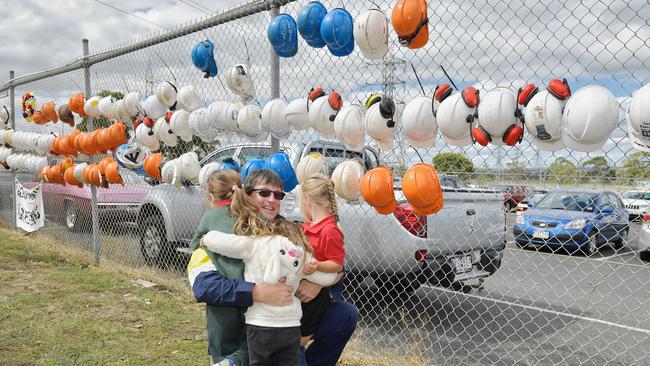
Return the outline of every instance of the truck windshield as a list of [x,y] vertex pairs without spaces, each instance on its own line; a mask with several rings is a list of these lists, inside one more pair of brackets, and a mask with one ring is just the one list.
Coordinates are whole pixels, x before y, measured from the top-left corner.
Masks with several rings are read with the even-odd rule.
[[324,152],[320,149],[314,148],[309,151],[312,152],[317,152],[322,154],[326,157],[328,164],[329,170],[328,174],[331,176],[335,168],[342,162],[349,159],[355,160],[358,162],[368,170],[373,168],[372,164],[367,160],[364,162],[363,156],[361,152],[338,150],[332,149],[328,149]]

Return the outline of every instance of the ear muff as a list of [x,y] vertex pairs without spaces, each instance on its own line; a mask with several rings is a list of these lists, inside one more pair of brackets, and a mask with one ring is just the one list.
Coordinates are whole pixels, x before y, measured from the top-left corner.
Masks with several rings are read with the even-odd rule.
[[333,114],[329,116],[329,120],[332,122],[334,121],[336,116],[341,108],[343,103],[340,94],[334,91],[333,91],[329,94],[328,98],[328,102],[331,108],[337,111]]
[[320,97],[325,95],[325,93],[323,89],[319,87],[315,88],[311,88],[310,93],[309,91],[308,99],[313,102],[315,100]]
[[434,99],[441,103],[443,100],[450,96],[453,92],[453,90],[449,84],[450,83],[444,83],[444,84],[437,86],[434,93]]
[[150,136],[154,134],[153,130],[154,124],[155,126],[155,121],[151,118],[147,116],[148,117],[145,117],[143,122],[145,126],[149,128],[148,135],[150,135]]
[[368,109],[374,104],[381,101],[383,99],[382,98],[381,94],[377,93],[374,93],[370,95],[366,101],[365,106],[366,111]]
[[509,127],[505,131],[503,136],[502,141],[509,146],[513,146],[519,142],[523,139],[523,135],[524,129],[517,124],[514,124]]
[[548,83],[547,90],[558,99],[565,100],[571,96],[571,91],[566,79],[558,80],[560,79],[553,79]]
[[391,98],[384,97],[380,102],[379,109],[380,115],[384,118],[388,119],[387,123],[387,127],[391,128],[395,128],[395,122],[393,119],[395,112],[395,105]]
[[523,105],[525,107],[533,97],[538,91],[538,89],[535,85],[535,84],[530,83],[519,89],[517,98],[517,102],[519,105]]
[[468,86],[462,91],[461,95],[462,99],[468,107],[473,108],[477,107],[480,101],[479,94],[479,90],[472,86]]
[[490,135],[482,126],[478,125],[471,130],[471,134],[473,138],[473,140],[477,142],[481,145],[483,146],[487,146],[492,140]]

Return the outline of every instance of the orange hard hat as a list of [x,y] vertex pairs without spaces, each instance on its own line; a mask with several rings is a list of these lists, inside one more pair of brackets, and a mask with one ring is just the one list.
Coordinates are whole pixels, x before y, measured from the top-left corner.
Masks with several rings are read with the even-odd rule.
[[62,153],[60,146],[63,136],[58,136],[53,140],[52,147],[52,151],[54,154],[61,155]]
[[103,180],[97,164],[90,164],[84,169],[83,176],[84,180],[85,180],[91,184],[94,185],[98,187],[102,186]]
[[66,156],[65,158],[61,160],[58,164],[60,168],[62,173],[63,173],[66,171],[70,168],[74,166],[74,163],[71,157],[70,156]]
[[161,170],[161,166],[164,159],[162,153],[154,153],[146,158],[143,163],[143,167],[147,175],[162,182]]
[[79,136],[81,136],[81,131],[76,129],[74,130],[68,134],[68,138],[67,139],[70,146],[71,154],[72,155],[76,156],[78,155],[80,151],[79,146]]
[[67,169],[64,174],[64,179],[66,183],[72,185],[76,186],[80,188],[84,188],[82,183],[78,181],[74,175],[74,166],[71,166],[73,167]]
[[400,44],[409,48],[414,49],[423,47],[428,41],[429,35],[427,10],[427,2],[424,0],[399,0],[392,11],[391,21],[394,29],[398,36]]
[[361,193],[365,201],[372,206],[373,206],[378,213],[386,215],[395,211],[397,204],[394,193],[393,173],[385,166],[380,166],[370,170],[364,174],[361,180]]
[[65,182],[63,178],[63,172],[60,165],[55,165],[51,166],[48,173],[48,177],[49,181],[59,184],[61,184],[65,185]]
[[104,174],[108,182],[114,184],[120,184],[124,185],[122,178],[119,172],[119,163],[114,159],[104,165]]
[[78,92],[70,97],[68,104],[71,110],[82,117],[86,117],[86,113],[84,111],[85,97],[83,92]]
[[116,160],[111,156],[106,156],[100,161],[98,165],[99,171],[102,175],[105,175],[107,165],[114,161],[116,162]]
[[105,154],[110,149],[112,145],[110,131],[108,128],[102,128],[98,130],[96,137],[97,146],[100,153],[104,153]]
[[126,132],[126,126],[121,122],[116,122],[109,127],[110,139],[111,144],[110,149],[114,151],[118,146],[122,145],[127,143]]
[[50,122],[50,121],[55,123],[58,122],[58,116],[56,112],[56,107],[55,102],[51,101],[50,101],[43,104],[41,109],[41,113],[43,116],[46,122]]
[[41,111],[35,111],[32,116],[32,121],[37,124],[42,125],[47,123],[48,122],[45,118],[45,117]]
[[77,140],[77,144],[79,148],[80,151],[87,155],[91,155],[92,153],[92,144],[93,142],[91,133],[86,132],[82,132],[78,137]]
[[74,117],[70,108],[68,104],[63,104],[58,108],[58,112],[59,118],[62,122],[66,123],[71,126],[69,127],[74,127],[75,124]]
[[431,164],[423,163],[418,163],[406,171],[402,179],[402,190],[406,199],[413,208],[416,214],[420,216],[430,215],[439,211],[443,208],[443,197],[442,190],[439,178],[435,169]]

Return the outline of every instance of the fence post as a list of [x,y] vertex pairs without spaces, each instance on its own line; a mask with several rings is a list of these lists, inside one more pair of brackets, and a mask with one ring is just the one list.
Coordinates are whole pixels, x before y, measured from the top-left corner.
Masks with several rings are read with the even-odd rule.
[[[97,189],[94,185],[90,185],[91,189],[91,206],[92,228],[92,241],[94,256],[94,264],[98,266],[100,259],[100,254],[101,248],[100,235],[98,211],[97,194]],[[83,39],[82,42],[84,63],[83,61],[84,73],[85,97],[88,98],[91,96],[90,69],[90,65],[86,62],[89,54],[89,44],[87,39]],[[89,116],[87,117],[87,130],[90,131],[94,130],[93,119]]]
[[[279,87],[280,68],[279,65],[279,57],[274,51],[271,47],[271,99],[280,98]],[[271,148],[272,152],[279,152],[279,139],[272,135],[271,140]],[[279,5],[275,2],[270,9],[271,18],[277,16],[279,12]]]
[[13,70],[9,72],[9,76],[11,84],[9,92],[10,104],[10,114],[11,128],[15,130],[15,93],[14,95],[15,88],[13,84],[13,80],[15,76],[14,72]]

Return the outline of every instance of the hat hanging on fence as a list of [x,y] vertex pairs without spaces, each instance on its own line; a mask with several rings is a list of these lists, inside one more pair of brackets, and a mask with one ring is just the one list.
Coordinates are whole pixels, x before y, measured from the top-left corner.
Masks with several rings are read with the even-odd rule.
[[177,88],[172,82],[168,81],[164,81],[156,85],[155,90],[154,88],[154,93],[158,99],[161,104],[171,109],[174,109],[176,105],[177,93]]
[[309,116],[308,118],[309,105],[312,101],[307,98],[301,98],[299,99],[295,99],[288,104],[285,110],[285,117],[288,124],[295,130],[302,130],[306,129],[310,127]]
[[161,167],[164,161],[164,156],[160,153],[154,153],[144,159],[143,163],[143,167],[146,174],[150,177],[162,182]]
[[355,151],[362,151],[365,143],[365,129],[363,121],[365,112],[365,109],[361,106],[357,104],[349,104],[343,106],[336,116],[334,122],[334,127],[336,138],[344,144],[347,149]]
[[210,142],[214,140],[219,132],[214,128],[213,128],[209,117],[207,108],[199,108],[190,113],[188,120],[188,124],[194,135],[198,136],[202,140],[206,142]]
[[177,110],[172,113],[169,124],[172,131],[185,142],[191,142],[193,138],[193,132],[189,124],[189,119],[190,113],[184,110]]
[[650,83],[633,92],[630,102],[626,111],[626,116],[628,131],[628,135],[630,139],[632,146],[636,149],[641,151],[650,152]]
[[176,186],[180,186],[182,182],[180,161],[177,159],[173,159],[168,161],[163,164],[160,170],[160,174],[163,182]]
[[377,60],[382,58],[388,53],[388,20],[384,12],[377,8],[373,8],[359,14],[354,21],[354,29],[353,31],[354,39],[364,57],[373,60]]
[[84,111],[89,117],[94,118],[98,118],[102,115],[101,114],[99,110],[99,103],[101,99],[100,97],[96,96],[95,96],[86,100],[85,104],[84,105]]
[[[328,95],[323,92],[319,87],[313,91],[318,91],[319,91],[318,97],[313,102],[309,108],[309,112],[308,114],[311,127],[319,133],[323,138],[331,139],[335,138],[334,122],[335,118],[343,103],[341,97],[337,92],[333,91]],[[310,98],[315,94],[312,91]]]
[[123,100],[130,117],[144,117],[142,115],[143,109],[140,102],[140,94],[137,92],[130,92],[126,94]]
[[211,103],[208,107],[208,112],[211,123],[216,129],[221,130],[225,129],[224,123],[225,117],[225,111],[227,107],[227,102],[222,100],[218,100]]
[[374,208],[379,214],[386,215],[394,212],[397,207],[397,202],[395,198],[393,175],[389,168],[384,166],[380,166],[366,172],[361,179],[361,194],[366,202]]
[[314,48],[321,48],[325,46],[325,42],[321,35],[321,24],[327,13],[327,11],[323,4],[317,1],[312,1],[301,9],[297,18],[297,25],[299,33],[307,43],[310,46]]
[[613,94],[602,86],[590,85],[582,88],[569,98],[563,113],[563,129],[562,140],[565,146],[573,150],[583,152],[590,152],[602,148],[612,132],[618,125],[618,112],[619,106]]
[[62,122],[67,123],[70,127],[74,127],[75,123],[74,116],[68,104],[64,104],[58,107],[58,114],[59,118]]
[[413,49],[421,48],[427,43],[429,38],[427,1],[423,0],[398,0],[392,11],[391,20],[393,27],[398,36],[399,41],[401,45]]
[[148,116],[154,120],[156,120],[164,115],[168,110],[168,108],[159,102],[158,98],[154,95],[152,95],[147,97],[144,103],[144,110],[147,116]]
[[[423,148],[427,149],[433,147],[435,143],[438,127],[438,123],[433,112],[432,104],[433,102],[431,97],[423,96],[418,96],[405,105],[401,118],[401,123],[408,142],[415,148]],[[466,125],[465,131],[470,132]]]
[[116,160],[119,164],[125,168],[130,169],[137,169],[141,168],[143,164],[145,159],[149,156],[150,152],[145,147],[137,145],[130,144],[126,143],[119,146],[115,149],[114,156]]
[[443,99],[436,112],[437,123],[443,138],[449,144],[460,147],[472,144],[471,130],[475,121],[474,117],[479,100],[478,95],[478,90],[471,86],[467,86],[462,93],[455,93]]
[[115,98],[113,96],[109,95],[101,99],[98,106],[100,113],[105,117],[109,119],[113,119],[116,118],[114,107]]
[[296,55],[298,47],[297,33],[298,33],[296,22],[291,16],[285,13],[281,13],[274,17],[271,21],[267,29],[267,37],[277,55],[281,57],[292,57]]
[[332,174],[332,180],[334,183],[336,194],[340,197],[349,201],[358,200],[361,194],[361,180],[364,174],[364,169],[358,161],[354,160],[346,160],[337,165]]
[[349,12],[342,8],[336,8],[325,15],[321,24],[321,35],[331,53],[335,56],[340,57],[349,55],[354,50],[354,30],[353,19]]
[[9,121],[10,115],[10,114],[6,106],[1,106],[0,109],[0,129],[4,129],[6,127],[6,123]]
[[191,55],[192,61],[195,67],[204,72],[204,78],[212,77],[216,76],[218,72],[218,68],[214,56],[214,44],[209,40],[204,40],[204,41],[197,43],[193,49]]
[[[563,111],[566,104],[566,99],[570,96],[570,91],[567,84],[559,80],[554,80],[549,83],[549,89],[538,92],[534,84],[528,84],[519,94],[518,103],[524,107],[524,122],[529,134],[532,138],[534,144],[542,150],[549,151],[555,151],[564,148],[562,140],[562,121]],[[566,92],[562,93],[552,92],[550,88],[554,85],[559,85],[566,85]]]
[[265,162],[263,159],[259,159],[255,158],[256,159],[251,159],[247,161],[244,165],[241,170],[241,179],[244,184],[248,175],[254,171],[257,170],[265,169]]
[[75,180],[82,184],[86,184],[89,183],[85,181],[83,175],[84,170],[87,166],[89,164],[85,163],[80,163],[78,164],[77,164],[72,168],[74,177],[75,177]]
[[376,140],[382,150],[391,150],[394,146],[394,139],[396,120],[396,110],[395,105],[391,98],[375,93],[368,98],[366,105],[367,110],[364,116],[364,126],[367,134],[371,137]]
[[261,119],[262,117],[262,125],[263,129],[270,131],[272,135],[278,138],[286,138],[290,133],[290,127],[286,117],[286,111],[287,105],[282,99],[273,99],[266,104],[262,110]]
[[315,174],[321,174],[329,176],[329,169],[327,160],[318,152],[312,152],[302,157],[302,158],[297,165],[296,170],[296,176],[299,183],[302,184],[306,179]]
[[432,214],[440,211],[443,207],[443,198],[442,189],[436,169],[430,164],[424,163],[417,163],[406,171],[402,179],[402,191],[405,197],[414,210],[417,215],[423,216]]
[[80,188],[83,188],[83,183],[77,179],[76,175],[75,177],[76,166],[73,166],[73,167],[66,170],[64,174],[64,179],[66,184],[72,185],[76,186]]
[[54,101],[51,101],[44,103],[41,108],[41,113],[45,121],[50,122],[56,123],[59,119],[57,114],[56,111],[56,105]]
[[256,97],[256,93],[253,81],[250,73],[251,65],[247,63],[237,64],[228,69],[226,76],[226,82],[228,87],[231,91],[239,96],[245,101]]
[[173,147],[177,145],[177,137],[175,133],[171,127],[166,116],[158,118],[154,126],[154,135],[158,138],[160,142],[164,143],[166,146]]
[[244,106],[244,104],[238,101],[234,102],[227,103],[226,107],[223,112],[223,126],[226,131],[236,132],[240,132],[237,121],[238,121],[238,116],[240,111]]
[[178,90],[177,97],[177,104],[176,109],[183,109],[189,112],[192,112],[202,107],[203,103],[201,99],[192,86],[188,85],[182,87]]
[[291,164],[289,156],[284,152],[278,152],[271,155],[265,159],[265,168],[274,171],[280,178],[282,182],[284,192],[291,192],[298,184],[296,174]]
[[222,162],[218,164],[219,169],[226,169],[235,170],[236,172],[240,172],[241,170],[239,163],[232,158],[224,158]]
[[[153,126],[151,123],[147,123],[143,122],[136,127],[136,138],[138,142],[142,145],[148,147],[152,151],[157,151],[160,147],[160,142],[153,132]],[[149,121],[151,121],[150,117],[145,118]]]
[[86,116],[86,114],[84,109],[85,101],[85,96],[83,92],[79,92],[74,94],[69,98],[68,105],[69,105],[71,110],[75,113],[82,117]]
[[198,179],[201,167],[199,161],[198,156],[195,152],[191,151],[183,154],[177,158],[179,164],[181,177],[194,183],[198,182]]
[[517,99],[517,93],[512,89],[508,87],[496,87],[483,94],[477,109],[478,121],[471,131],[473,139],[482,146],[486,146],[490,143],[497,145],[501,145],[505,144],[511,146],[521,141],[523,134],[522,122],[518,116]]
[[115,102],[114,105],[115,118],[117,121],[125,123],[128,127],[133,127],[133,120],[129,113],[126,103],[123,98]]
[[237,119],[237,123],[238,127],[241,132],[252,140],[255,140],[259,138],[263,135],[268,136],[268,132],[262,129],[261,110],[258,105],[247,105],[242,107],[238,114]]
[[212,173],[222,168],[219,167],[219,163],[215,162],[210,163],[206,164],[200,169],[198,177],[198,183],[204,190],[209,191],[209,179]]

